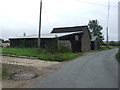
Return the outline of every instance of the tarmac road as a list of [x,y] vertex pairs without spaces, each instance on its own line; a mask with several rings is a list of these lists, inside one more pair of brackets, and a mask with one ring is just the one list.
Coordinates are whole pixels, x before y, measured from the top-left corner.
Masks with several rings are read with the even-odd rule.
[[59,70],[54,73],[51,74],[47,77],[41,80],[40,80],[30,87],[33,88],[118,88],[118,63],[116,59],[115,58],[115,54],[117,53],[118,49],[110,49],[112,50],[108,50],[92,53],[88,55],[80,57],[75,60],[70,62],[64,66]]

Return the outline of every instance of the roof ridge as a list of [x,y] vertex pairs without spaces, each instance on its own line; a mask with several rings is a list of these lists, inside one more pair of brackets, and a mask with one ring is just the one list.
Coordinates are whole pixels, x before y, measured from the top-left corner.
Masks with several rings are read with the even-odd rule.
[[53,29],[57,29],[68,28],[72,28],[83,27],[87,27],[89,25],[84,25],[82,26],[73,26],[61,27],[56,27]]

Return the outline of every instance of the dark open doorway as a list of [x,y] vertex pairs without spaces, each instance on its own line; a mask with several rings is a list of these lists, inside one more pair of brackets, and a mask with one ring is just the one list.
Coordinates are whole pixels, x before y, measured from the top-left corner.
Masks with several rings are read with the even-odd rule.
[[72,36],[71,43],[71,47],[73,52],[81,52],[81,40],[80,36],[76,35],[74,36]]

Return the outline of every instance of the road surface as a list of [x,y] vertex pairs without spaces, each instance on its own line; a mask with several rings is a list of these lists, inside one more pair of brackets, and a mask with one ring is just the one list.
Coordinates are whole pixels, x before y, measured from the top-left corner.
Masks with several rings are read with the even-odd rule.
[[33,88],[118,88],[118,63],[116,59],[115,58],[115,54],[117,53],[118,49],[111,49],[113,50],[108,50],[92,53],[88,55],[80,57],[75,60],[70,62],[64,66],[59,70],[51,74],[47,77],[41,80],[40,80],[30,87]]

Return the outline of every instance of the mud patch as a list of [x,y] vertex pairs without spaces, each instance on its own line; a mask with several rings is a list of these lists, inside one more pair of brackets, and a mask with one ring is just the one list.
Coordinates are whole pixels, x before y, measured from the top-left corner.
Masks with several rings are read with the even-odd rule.
[[14,81],[23,80],[29,80],[38,76],[40,76],[32,72],[26,72],[28,73],[20,71],[18,72],[12,73],[9,77],[8,79],[11,80],[16,80]]
[[[29,88],[29,86],[30,86],[38,80],[42,79],[47,76],[51,73],[52,73],[59,69],[65,64],[63,63],[59,64],[57,64],[52,66],[40,69],[38,69],[34,67],[26,66],[16,65],[6,64],[2,64],[2,69],[3,69],[11,73],[11,75],[4,80],[2,82],[2,87],[5,88]],[[24,74],[22,77],[16,78],[16,75],[17,77],[21,75],[22,74]],[[26,77],[28,74],[29,72],[30,77],[27,77],[26,79]],[[23,77],[25,77],[24,79],[23,81]],[[30,75],[33,74],[35,75]]]

